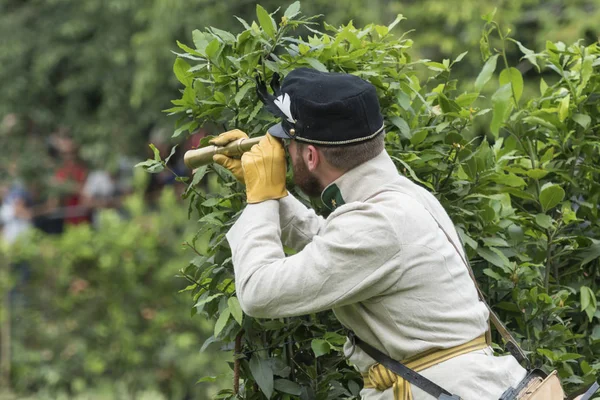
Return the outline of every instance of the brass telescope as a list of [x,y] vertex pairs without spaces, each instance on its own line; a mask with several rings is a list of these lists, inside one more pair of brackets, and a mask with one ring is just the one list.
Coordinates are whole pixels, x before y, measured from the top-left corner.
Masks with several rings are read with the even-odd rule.
[[214,154],[222,154],[231,157],[236,157],[241,156],[244,152],[248,151],[261,140],[264,136],[249,138],[244,138],[233,141],[224,146],[219,146],[211,145],[197,149],[187,151],[184,155],[184,163],[189,169],[193,169],[212,163]]

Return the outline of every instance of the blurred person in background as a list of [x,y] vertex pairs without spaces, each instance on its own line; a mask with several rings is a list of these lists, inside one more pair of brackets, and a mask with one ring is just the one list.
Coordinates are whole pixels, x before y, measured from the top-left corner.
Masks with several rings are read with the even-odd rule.
[[[5,245],[12,246],[20,240],[24,239],[33,227],[32,218],[33,220],[32,199],[27,185],[31,179],[33,170],[26,160],[19,163],[15,157],[10,161],[7,169],[9,182],[8,186],[4,188],[0,209],[1,243]],[[30,268],[27,262],[10,257],[9,260],[10,272],[14,280],[11,285],[9,293],[10,305],[20,307],[26,305],[26,300],[22,290],[30,277]]]
[[120,192],[118,183],[119,175],[119,168],[117,162],[108,162],[105,169],[98,168],[89,173],[82,189],[82,205],[90,210],[92,223],[97,227],[98,219],[98,214],[99,210],[107,208],[118,208],[121,202],[120,198],[123,193]]
[[82,192],[88,173],[87,166],[78,158],[78,148],[73,139],[65,135],[56,136],[56,148],[58,149],[61,163],[54,175],[54,182],[59,192],[58,201],[58,205],[63,208],[62,217],[65,225],[74,225],[82,223],[90,222],[89,210],[84,206]]
[[2,226],[2,239],[11,246],[18,238],[26,233],[32,226],[31,196],[25,185],[24,181],[19,175],[17,160],[13,159],[9,165],[8,172],[11,182],[5,190],[0,209],[0,219]]

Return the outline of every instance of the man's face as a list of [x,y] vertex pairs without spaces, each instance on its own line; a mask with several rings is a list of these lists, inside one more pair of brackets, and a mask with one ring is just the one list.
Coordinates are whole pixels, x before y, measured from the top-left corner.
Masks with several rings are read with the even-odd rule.
[[294,183],[306,194],[311,197],[319,197],[324,189],[321,185],[315,174],[308,169],[303,157],[303,151],[306,150],[304,146],[298,145],[295,140],[289,140],[288,149],[291,159],[294,178]]

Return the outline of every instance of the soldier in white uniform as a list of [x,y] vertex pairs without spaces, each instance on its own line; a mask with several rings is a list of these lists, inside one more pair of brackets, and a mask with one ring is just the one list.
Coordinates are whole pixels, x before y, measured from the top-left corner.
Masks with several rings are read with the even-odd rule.
[[[291,71],[272,97],[263,86],[258,90],[269,110],[282,117],[282,122],[269,130],[269,134],[239,161],[219,154],[214,160],[228,169],[246,185],[248,205],[227,235],[232,251],[238,299],[245,313],[253,317],[276,318],[302,315],[331,309],[342,324],[353,331],[360,339],[396,360],[401,361],[450,392],[466,400],[497,400],[509,386],[516,386],[527,373],[512,356],[495,357],[484,337],[488,327],[488,309],[481,302],[459,251],[450,241],[460,242],[450,218],[434,196],[398,173],[384,146],[383,120],[374,86],[355,76],[321,72],[303,68]],[[363,375],[366,384],[360,396],[366,400],[400,399],[426,400],[432,397],[384,368],[359,348],[347,342],[344,350],[351,362]],[[286,160],[282,140],[287,142],[296,184],[308,195],[320,197],[332,213],[325,219],[306,207],[285,189]],[[213,139],[213,144],[222,145],[244,136],[243,132],[235,130]],[[285,257],[283,245],[295,249],[298,253]]]

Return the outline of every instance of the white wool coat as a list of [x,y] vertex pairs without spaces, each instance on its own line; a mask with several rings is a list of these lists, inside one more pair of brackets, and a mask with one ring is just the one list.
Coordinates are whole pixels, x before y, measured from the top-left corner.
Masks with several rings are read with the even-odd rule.
[[[238,298],[245,313],[253,317],[274,318],[302,315],[331,309],[342,324],[352,330],[363,340],[397,360],[401,360],[434,348],[442,349],[460,345],[484,334],[488,326],[488,309],[478,298],[475,287],[461,258],[436,221],[440,223],[455,243],[460,243],[455,229],[445,210],[432,194],[399,174],[388,154],[384,150],[379,156],[347,172],[324,190],[322,198],[333,210],[326,220],[291,196],[248,205],[227,235],[232,252]],[[422,371],[423,375],[464,400],[496,400],[510,386],[516,385],[525,375],[525,371],[512,356],[497,357],[487,348],[457,357]],[[358,348],[352,353],[350,343],[343,348],[358,371],[366,371],[375,361]],[[391,388],[381,393],[374,389],[363,389],[360,396],[367,400],[393,400]],[[414,400],[424,400],[433,398],[412,385]],[[298,253],[285,257],[283,245],[295,249]]]

